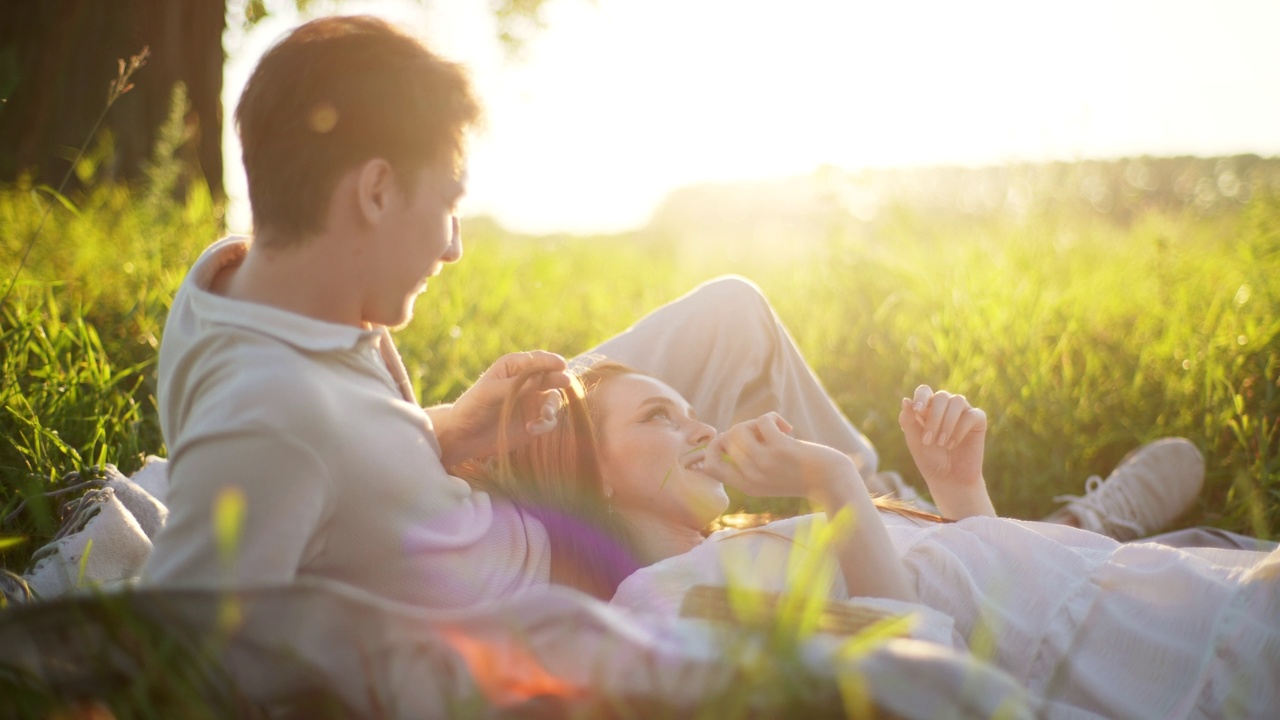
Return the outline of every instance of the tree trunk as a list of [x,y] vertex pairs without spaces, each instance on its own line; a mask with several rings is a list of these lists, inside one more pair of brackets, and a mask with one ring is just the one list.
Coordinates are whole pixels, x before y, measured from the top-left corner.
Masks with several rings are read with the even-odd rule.
[[0,107],[0,183],[11,182],[28,173],[38,182],[57,185],[105,105],[109,82],[116,76],[118,59],[127,59],[149,45],[151,59],[132,78],[135,88],[117,101],[102,123],[114,141],[114,154],[98,169],[97,180],[135,181],[143,177],[158,129],[169,116],[173,88],[178,81],[186,85],[189,107],[184,120],[191,138],[178,150],[186,179],[202,175],[215,195],[222,196],[221,95],[224,56],[222,41],[226,8],[225,0],[7,0],[0,4],[0,97],[6,100]]

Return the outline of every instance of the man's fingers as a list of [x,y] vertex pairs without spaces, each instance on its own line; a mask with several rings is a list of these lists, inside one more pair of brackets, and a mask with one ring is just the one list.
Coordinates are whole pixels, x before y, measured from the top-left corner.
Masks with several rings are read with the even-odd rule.
[[559,390],[545,390],[540,393],[542,401],[539,414],[542,419],[554,421],[559,415],[564,405],[564,400]]
[[564,400],[560,390],[526,391],[521,402],[521,418],[526,420],[525,426],[531,434],[540,434],[556,427],[564,404]]
[[[563,374],[567,384],[568,374],[564,372],[567,368],[567,361],[560,355],[548,351],[536,350],[531,351],[512,353],[503,356],[493,365],[500,378],[512,378],[517,377],[524,373],[532,373]],[[567,387],[567,385],[554,384],[542,388],[547,389],[551,387]]]
[[531,437],[547,433],[555,429],[559,421],[555,418],[548,419],[544,417],[539,417],[538,419],[530,421],[525,425],[525,430]]
[[544,372],[539,375],[539,389],[546,391],[551,390],[566,389],[572,386],[573,378],[572,374],[566,369],[557,371],[548,371]]

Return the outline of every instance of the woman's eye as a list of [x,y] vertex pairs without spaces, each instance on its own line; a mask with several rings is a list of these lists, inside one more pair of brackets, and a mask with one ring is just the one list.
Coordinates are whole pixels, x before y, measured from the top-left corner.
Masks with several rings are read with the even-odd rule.
[[666,408],[662,407],[657,407],[650,411],[645,417],[646,421],[656,419],[669,419],[669,414]]

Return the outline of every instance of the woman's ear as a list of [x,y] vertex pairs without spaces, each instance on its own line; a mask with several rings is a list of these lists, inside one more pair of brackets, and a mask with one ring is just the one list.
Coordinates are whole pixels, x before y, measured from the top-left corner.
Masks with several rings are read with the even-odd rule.
[[394,194],[399,191],[393,170],[388,162],[381,158],[372,158],[358,168],[356,180],[357,205],[361,216],[366,224],[374,226],[380,224],[387,214],[394,199]]

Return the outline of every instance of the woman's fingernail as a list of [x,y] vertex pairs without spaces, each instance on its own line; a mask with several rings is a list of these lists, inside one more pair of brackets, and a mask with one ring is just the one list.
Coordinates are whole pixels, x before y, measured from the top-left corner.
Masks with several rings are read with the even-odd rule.
[[918,412],[923,411],[924,407],[923,402],[918,401],[913,405],[914,409]]
[[945,446],[947,442],[947,435],[944,433],[939,435],[937,444],[940,446]]
[[933,431],[927,431],[924,435],[922,440],[925,445],[930,445],[933,437]]

